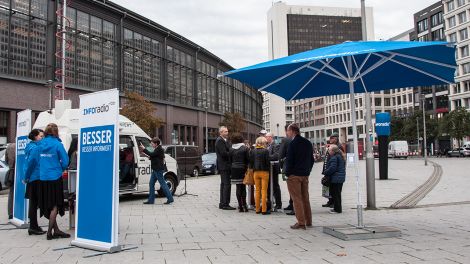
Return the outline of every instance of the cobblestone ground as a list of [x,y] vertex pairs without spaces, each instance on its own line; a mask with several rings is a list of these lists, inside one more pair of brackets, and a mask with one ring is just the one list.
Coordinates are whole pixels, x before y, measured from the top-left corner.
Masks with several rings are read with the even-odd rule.
[[[288,226],[295,223],[295,218],[279,212],[267,216],[257,215],[252,211],[246,213],[218,210],[219,176],[205,176],[188,180],[188,193],[199,195],[178,197],[171,206],[161,205],[166,199],[158,199],[155,205],[142,205],[146,196],[121,197],[119,227],[121,244],[127,246],[138,245],[138,249],[88,258],[82,257],[95,252],[78,248],[54,251],[69,244],[70,239],[47,241],[44,236],[28,236],[25,230],[2,230],[13,227],[9,225],[0,225],[0,263],[185,263],[390,263],[470,263],[470,207],[469,182],[470,159],[435,159],[444,171],[441,181],[419,204],[419,208],[403,210],[384,209],[423,183],[432,173],[432,166],[425,167],[422,160],[412,159],[408,160],[390,160],[390,181],[376,181],[377,205],[383,209],[364,212],[365,224],[394,226],[404,234],[399,238],[353,241],[343,241],[322,233],[322,225],[356,224],[356,185],[352,170],[348,169],[347,181],[343,189],[344,214],[332,215],[320,205],[326,201],[320,195],[320,176],[321,164],[316,164],[310,178],[310,196],[314,227],[307,230],[291,230]],[[6,194],[0,196],[0,224],[6,223]],[[289,199],[285,183],[281,182],[284,203]],[[60,219],[60,226],[65,228],[69,220],[66,216]],[[233,189],[232,206],[236,201]],[[41,219],[39,224],[46,225],[45,219]],[[365,166],[361,162],[361,172]]]

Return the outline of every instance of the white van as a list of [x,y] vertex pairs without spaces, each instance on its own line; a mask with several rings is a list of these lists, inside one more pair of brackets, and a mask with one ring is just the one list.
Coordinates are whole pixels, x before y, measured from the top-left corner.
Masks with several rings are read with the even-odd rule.
[[[119,143],[120,159],[119,157],[120,181],[119,188],[120,194],[127,194],[144,193],[149,191],[149,182],[151,174],[151,163],[148,157],[137,148],[141,143],[147,148],[151,148],[150,142],[150,138],[141,128],[124,116],[119,115]],[[69,150],[71,143],[74,138],[78,138],[79,128],[79,109],[70,109],[70,105],[69,101],[56,101],[56,108],[51,111],[47,111],[39,113],[33,128],[45,129],[48,123],[57,123],[59,130],[59,135],[66,150]],[[170,155],[164,155],[168,170],[164,175],[170,190],[174,193],[180,181],[177,171],[177,163]],[[159,186],[155,186],[159,194],[163,194]],[[124,164],[126,160],[129,167],[124,170]]]
[[407,159],[409,151],[409,149],[407,141],[391,141],[388,146],[388,157],[395,158],[403,158]]

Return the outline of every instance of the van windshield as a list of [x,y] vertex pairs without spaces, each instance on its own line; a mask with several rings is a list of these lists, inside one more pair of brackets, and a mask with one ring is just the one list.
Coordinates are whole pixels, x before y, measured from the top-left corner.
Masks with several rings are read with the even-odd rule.
[[[148,151],[153,152],[154,150],[150,143],[150,140],[148,138],[142,137],[136,137],[136,140],[139,147],[142,144]],[[139,155],[142,156],[147,156],[144,152],[139,150]]]

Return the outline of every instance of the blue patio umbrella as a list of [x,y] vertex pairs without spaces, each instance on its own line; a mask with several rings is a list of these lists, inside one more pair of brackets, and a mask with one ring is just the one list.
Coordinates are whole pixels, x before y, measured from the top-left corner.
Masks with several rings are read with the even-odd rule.
[[[340,44],[316,49],[242,68],[224,73],[223,76],[231,77],[258,89],[258,90],[275,94],[289,100],[341,94],[350,94],[351,113],[355,113],[354,94],[406,87],[423,86],[454,83],[454,76],[456,68],[455,55],[455,45],[445,42],[417,42],[395,41],[360,41],[358,42],[347,42]],[[359,185],[358,153],[356,115],[352,114],[352,121],[354,148],[354,162],[357,190],[358,226],[362,228],[362,208]]]

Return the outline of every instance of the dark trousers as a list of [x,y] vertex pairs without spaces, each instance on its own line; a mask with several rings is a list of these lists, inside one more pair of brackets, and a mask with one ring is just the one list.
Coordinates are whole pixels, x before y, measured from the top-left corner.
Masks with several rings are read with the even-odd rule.
[[14,184],[12,184],[9,186],[8,201],[7,209],[8,211],[8,216],[13,216],[13,207],[14,191]]
[[330,194],[332,197],[333,202],[334,206],[334,211],[341,213],[342,211],[341,199],[341,195],[343,183],[331,183],[329,188]]
[[35,230],[39,229],[38,221],[37,218],[38,202],[37,197],[31,197],[33,198],[29,199],[29,206],[28,213],[30,224],[29,228],[31,229],[35,229]]
[[279,167],[275,166],[273,168],[273,178],[272,176],[273,182],[273,194],[276,206],[281,207],[282,207],[281,190],[279,183]]
[[243,184],[236,184],[236,195],[238,202],[239,207],[246,207],[247,203],[246,202],[246,195],[247,197],[246,186]]
[[230,170],[223,170],[221,171],[220,172],[221,181],[220,188],[220,198],[219,207],[229,206],[230,202],[231,190]]

